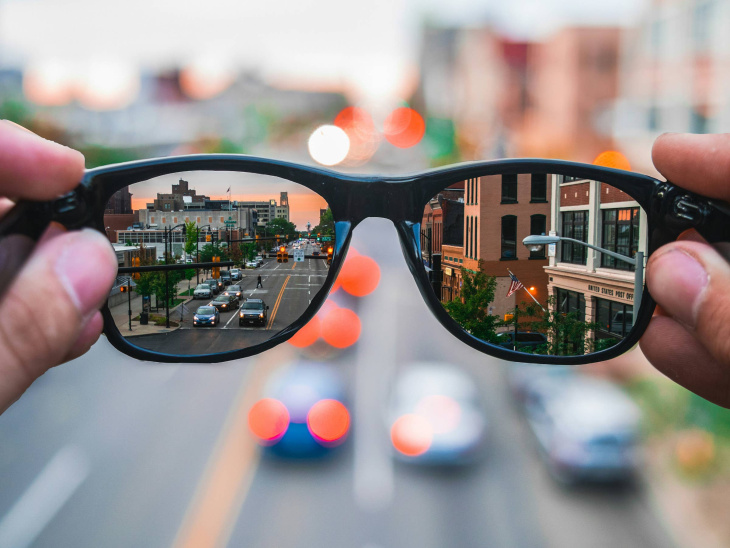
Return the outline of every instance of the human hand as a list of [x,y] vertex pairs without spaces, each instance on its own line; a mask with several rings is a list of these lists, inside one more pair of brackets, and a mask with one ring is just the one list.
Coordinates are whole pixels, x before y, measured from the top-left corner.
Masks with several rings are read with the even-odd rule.
[[[86,352],[99,336],[102,328],[102,319],[99,309],[105,300],[116,274],[116,257],[107,239],[100,233],[91,229],[69,232],[59,225],[51,224],[0,301],[0,413],[5,411],[36,379],[51,367],[75,358]],[[0,217],[14,205],[11,199],[50,200],[73,189],[83,177],[84,159],[81,153],[44,139],[8,121],[0,121]]]
[[[656,368],[679,384],[714,403],[730,408],[730,262],[730,242],[709,245],[695,230],[684,233],[679,241],[663,246],[652,255],[647,263],[646,284],[659,307],[640,343],[643,353]],[[666,134],[656,140],[652,153],[654,165],[669,181],[681,187],[705,196],[730,202],[730,134],[713,135]]]

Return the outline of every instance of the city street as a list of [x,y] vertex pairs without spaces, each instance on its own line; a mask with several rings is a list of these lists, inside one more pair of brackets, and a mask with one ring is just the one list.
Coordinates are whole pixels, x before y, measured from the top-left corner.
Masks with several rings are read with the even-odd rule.
[[[247,298],[262,299],[269,308],[266,324],[262,326],[247,325],[239,326],[238,308],[220,313],[220,323],[216,326],[193,326],[193,317],[199,307],[207,304],[213,299],[196,299],[186,302],[181,319],[180,308],[171,312],[171,318],[180,323],[179,329],[154,334],[134,335],[126,337],[134,344],[146,349],[178,355],[197,354],[213,351],[225,351],[246,348],[265,341],[300,317],[322,286],[329,271],[324,258],[311,258],[311,244],[305,250],[310,257],[296,263],[291,257],[288,262],[278,263],[275,257],[265,259],[264,265],[258,268],[242,270],[244,278],[235,282],[243,291],[239,306]],[[262,288],[257,287],[258,275],[262,278]]]
[[[335,356],[349,386],[353,426],[347,443],[326,458],[314,461],[288,461],[262,457],[247,430],[246,413],[263,392],[270,373],[297,360],[295,350],[288,344],[253,358],[222,365],[170,365],[137,362],[116,352],[103,338],[85,357],[51,371],[0,419],[0,546],[26,547],[235,546],[440,548],[445,546],[544,547],[672,547],[640,484],[621,488],[562,488],[550,479],[538,457],[533,438],[504,385],[505,364],[469,349],[449,335],[426,310],[398,249],[395,231],[388,222],[368,220],[356,231],[353,246],[379,261],[382,277],[378,290],[358,302],[337,292],[340,305],[356,309],[364,325],[358,345]],[[424,360],[445,362],[469,372],[477,379],[487,411],[488,435],[483,457],[471,467],[452,469],[411,466],[393,461],[384,413],[392,375],[410,363]],[[287,278],[304,289],[290,292],[293,298],[306,299],[306,280],[293,277],[304,264],[272,264],[270,258],[266,267],[246,274],[261,272],[268,295],[278,295]],[[313,261],[312,271],[326,273],[325,261]],[[275,328],[287,323],[281,311],[274,320]],[[230,325],[227,330],[240,334],[252,332]],[[226,333],[222,327],[206,333]],[[247,293],[260,295],[248,284]],[[178,332],[187,336],[195,334],[187,329]]]

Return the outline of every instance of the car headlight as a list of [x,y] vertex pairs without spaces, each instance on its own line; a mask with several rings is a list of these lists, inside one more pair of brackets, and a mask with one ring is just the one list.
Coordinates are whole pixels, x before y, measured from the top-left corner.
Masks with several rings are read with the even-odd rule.
[[240,312],[239,315],[240,318],[243,318],[244,317],[244,313],[242,312]]
[[259,318],[263,318],[265,316],[263,315],[265,314],[261,313],[259,314]]

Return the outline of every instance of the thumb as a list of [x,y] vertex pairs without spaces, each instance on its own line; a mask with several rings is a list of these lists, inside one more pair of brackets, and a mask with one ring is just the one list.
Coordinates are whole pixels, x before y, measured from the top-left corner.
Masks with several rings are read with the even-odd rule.
[[2,314],[0,321],[0,413],[18,399],[31,383],[48,369],[79,353],[79,345],[88,346],[98,337],[101,327],[97,311],[106,299],[116,273],[116,258],[108,240],[98,231],[86,229],[42,238],[2,299]]
[[718,363],[730,371],[730,265],[720,252],[727,244],[719,244],[714,247],[703,241],[684,240],[665,245],[650,258],[647,267],[647,285],[652,295],[665,313],[684,326]]

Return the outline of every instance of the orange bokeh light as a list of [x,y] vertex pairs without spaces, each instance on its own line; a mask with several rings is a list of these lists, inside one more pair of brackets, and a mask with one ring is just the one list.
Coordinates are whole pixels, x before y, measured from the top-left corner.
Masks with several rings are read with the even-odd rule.
[[400,148],[407,148],[416,145],[423,137],[425,133],[425,122],[419,113],[412,109],[407,107],[401,107],[394,110],[385,120],[383,131],[386,138],[393,145]]
[[320,440],[327,442],[333,442],[341,439],[348,433],[350,422],[350,416],[346,407],[339,401],[332,399],[326,399],[319,401],[312,406],[307,416],[307,424],[311,434]]
[[612,151],[605,151],[598,155],[593,162],[594,165],[629,171],[632,169],[627,158],[620,152],[610,150]]
[[429,421],[424,417],[417,414],[407,414],[398,418],[391,427],[391,441],[396,450],[407,456],[415,457],[424,453],[430,448],[433,440],[433,429]]
[[289,413],[285,405],[278,400],[271,398],[264,398],[255,403],[249,412],[248,418],[250,431],[257,437],[265,441],[271,441],[283,435],[286,431],[289,425],[290,418]]
[[380,269],[376,261],[369,257],[362,255],[350,256],[349,253],[339,273],[337,280],[345,291],[353,296],[362,297],[367,295],[373,292],[379,284],[380,276]]
[[321,322],[318,316],[315,316],[296,333],[288,342],[294,346],[299,348],[303,348],[309,346],[315,342],[316,342],[320,335],[321,329]]
[[321,333],[322,337],[327,343],[336,348],[346,348],[356,343],[359,338],[361,331],[361,323],[359,318],[354,311],[344,308],[337,308],[327,313],[323,318],[321,326]]
[[345,162],[350,165],[360,165],[368,161],[373,155],[378,147],[380,138],[370,114],[365,110],[359,107],[350,106],[343,109],[336,117],[333,124],[345,131],[350,141],[350,147]]

